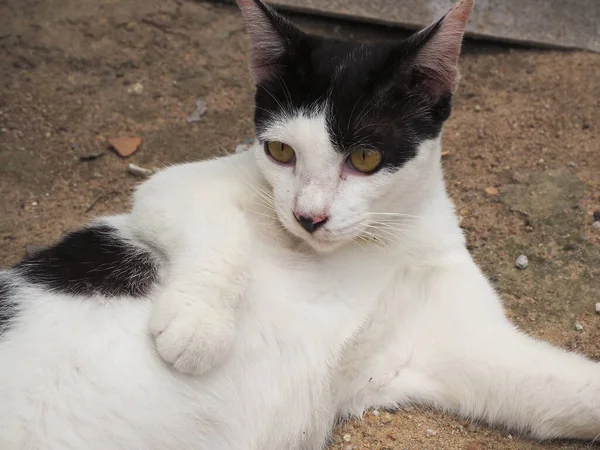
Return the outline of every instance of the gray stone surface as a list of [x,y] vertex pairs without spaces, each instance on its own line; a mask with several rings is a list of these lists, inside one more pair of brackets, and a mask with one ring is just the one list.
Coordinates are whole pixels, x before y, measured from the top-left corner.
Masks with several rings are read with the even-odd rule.
[[[549,47],[589,49],[600,53],[600,0],[476,0],[472,16],[467,29],[467,35],[497,40]],[[422,27],[441,17],[453,3],[452,0],[267,0],[278,8],[290,10],[415,29]]]

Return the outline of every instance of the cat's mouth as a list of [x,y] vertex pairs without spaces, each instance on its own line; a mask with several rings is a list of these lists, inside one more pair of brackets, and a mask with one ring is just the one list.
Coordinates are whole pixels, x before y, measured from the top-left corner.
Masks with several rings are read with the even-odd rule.
[[337,221],[335,217],[329,216],[323,225],[312,231],[308,231],[298,220],[293,213],[275,206],[275,212],[280,223],[286,231],[296,238],[304,242],[317,252],[324,253],[330,252],[352,241],[362,234],[364,230],[363,220],[351,221],[351,223],[345,221],[342,225]]
[[307,243],[310,247],[319,252],[330,252],[340,247],[356,238],[361,232],[360,225],[354,224],[340,227],[336,227],[332,223],[331,217],[324,225],[314,232],[309,232],[304,229],[294,219],[287,217],[283,221],[279,216],[281,221],[286,230],[296,237]]

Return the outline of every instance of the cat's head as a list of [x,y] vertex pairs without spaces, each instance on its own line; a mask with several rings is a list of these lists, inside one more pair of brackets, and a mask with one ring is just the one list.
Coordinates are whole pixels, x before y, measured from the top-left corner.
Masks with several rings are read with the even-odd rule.
[[236,0],[242,11],[251,42],[250,72],[257,85],[255,120],[260,149],[254,149],[260,167],[273,189],[275,209],[281,222],[289,231],[307,242],[318,251],[328,251],[363,234],[382,228],[385,216],[400,218],[417,202],[433,166],[439,166],[439,139],[443,123],[450,115],[451,99],[459,81],[458,58],[465,26],[474,0],[459,0],[443,18],[405,40],[366,44],[338,41],[304,33],[259,0]]

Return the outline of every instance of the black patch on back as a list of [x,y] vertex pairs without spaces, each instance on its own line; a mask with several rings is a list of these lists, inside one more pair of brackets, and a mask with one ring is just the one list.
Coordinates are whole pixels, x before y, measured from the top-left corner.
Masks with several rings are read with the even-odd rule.
[[400,167],[416,155],[419,143],[438,136],[451,111],[451,95],[436,98],[424,87],[423,78],[427,76],[412,65],[416,53],[422,45],[437,29],[438,24],[403,41],[363,44],[329,39],[305,34],[277,16],[271,16],[275,28],[285,39],[288,52],[279,59],[274,76],[257,86],[255,118],[257,137],[267,127],[272,117],[282,114],[292,115],[299,110],[309,110],[327,105],[326,115],[333,146],[339,153],[348,154],[360,148],[370,147],[384,152],[382,167],[392,169]]
[[151,254],[136,247],[119,237],[114,229],[107,225],[97,225],[68,234],[61,242],[54,246],[43,250],[19,263],[15,267],[25,280],[33,284],[39,284],[48,289],[63,293],[75,295],[88,295],[98,294],[106,296],[116,296],[127,295],[136,297],[145,295],[157,279],[158,269]]
[[0,338],[6,330],[10,327],[10,323],[16,315],[16,306],[12,298],[15,290],[8,282],[7,280],[4,280],[0,273]]

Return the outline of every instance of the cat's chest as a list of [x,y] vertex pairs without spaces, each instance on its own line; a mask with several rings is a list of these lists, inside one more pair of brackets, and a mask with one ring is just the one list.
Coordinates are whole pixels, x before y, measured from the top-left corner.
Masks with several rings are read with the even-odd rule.
[[361,253],[349,251],[331,255],[301,254],[285,248],[271,248],[258,250],[253,261],[249,286],[247,290],[245,303],[248,313],[266,329],[269,323],[276,323],[279,330],[283,323],[290,333],[300,333],[304,330],[312,330],[316,339],[324,338],[328,330],[342,339],[345,334],[352,335],[368,317],[382,295],[389,290],[389,285],[393,279],[394,267],[379,255]]

